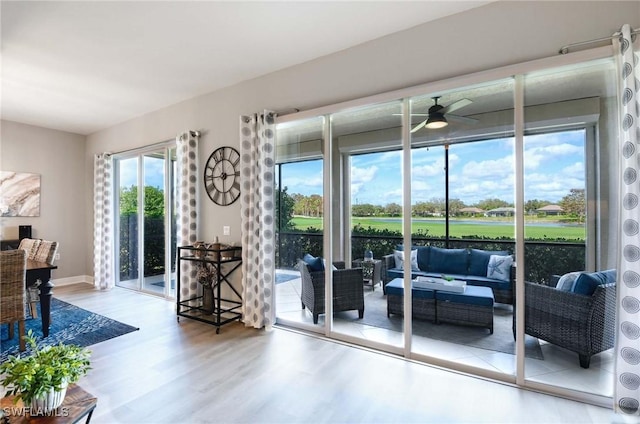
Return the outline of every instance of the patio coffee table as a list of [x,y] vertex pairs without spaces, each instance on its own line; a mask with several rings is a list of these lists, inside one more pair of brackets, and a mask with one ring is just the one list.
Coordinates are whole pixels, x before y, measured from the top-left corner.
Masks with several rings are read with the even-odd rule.
[[[443,322],[487,328],[493,335],[493,315],[494,299],[492,290],[488,287],[478,286],[466,286],[463,292],[459,293],[445,290],[418,287],[412,283],[412,297],[413,317],[435,321],[436,325]],[[387,284],[387,301],[388,317],[392,314],[403,315],[403,282],[402,278],[396,278]]]

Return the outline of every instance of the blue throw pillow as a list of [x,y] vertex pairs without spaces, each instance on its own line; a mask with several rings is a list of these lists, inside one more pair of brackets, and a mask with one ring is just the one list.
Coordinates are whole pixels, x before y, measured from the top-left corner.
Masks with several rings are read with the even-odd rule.
[[556,285],[556,289],[563,291],[567,291],[569,292],[573,291],[574,286],[576,281],[582,272],[571,272],[565,274],[561,276]]
[[591,296],[599,285],[603,285],[616,282],[616,270],[614,269],[609,270],[589,273],[582,273],[577,279],[574,285],[573,290],[574,293]]
[[303,261],[308,264],[310,272],[324,271],[324,264],[322,258],[318,257],[317,258],[309,254],[305,254],[303,258]]
[[447,249],[431,246],[429,258],[429,271],[437,273],[451,274],[466,275],[468,270],[468,253],[466,249]]
[[424,246],[422,247],[418,247],[417,250],[417,261],[418,269],[425,272],[429,271],[429,256],[430,246]]

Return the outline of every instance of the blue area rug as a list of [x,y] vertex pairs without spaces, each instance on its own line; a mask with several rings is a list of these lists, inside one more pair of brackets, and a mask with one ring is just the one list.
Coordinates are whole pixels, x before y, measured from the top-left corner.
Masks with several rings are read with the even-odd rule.
[[[43,339],[42,335],[40,307],[38,302],[38,319],[26,319],[25,324],[25,332],[32,328],[39,344],[54,345],[60,342],[82,346],[88,346],[140,329],[86,310],[52,297],[51,308],[51,320],[49,336]],[[1,324],[0,335],[0,363],[4,362],[9,355],[15,355],[19,354],[17,325],[15,325],[14,338],[8,341],[8,324]],[[30,353],[27,346],[26,354]]]
[[298,275],[294,275],[276,272],[275,277],[275,284],[278,284],[286,282],[301,277]]

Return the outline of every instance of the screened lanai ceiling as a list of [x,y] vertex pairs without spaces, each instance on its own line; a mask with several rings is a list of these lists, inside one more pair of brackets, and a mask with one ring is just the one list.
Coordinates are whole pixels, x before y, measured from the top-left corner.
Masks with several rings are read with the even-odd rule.
[[[447,105],[462,99],[470,99],[472,103],[456,111],[456,115],[477,119],[477,125],[450,119],[447,127],[437,130],[422,129],[412,134],[412,141],[429,140],[436,143],[446,139],[473,137],[492,136],[506,128],[512,131],[513,121],[513,79],[506,79],[444,92],[433,92],[411,98],[411,113],[425,114],[433,103],[433,96],[439,96],[438,104]],[[562,103],[582,99],[603,99],[615,97],[616,89],[614,82],[608,80],[607,76],[615,66],[612,60],[600,60],[593,62],[529,74],[525,78],[525,107],[530,107]],[[350,135],[371,133],[395,128],[399,146],[402,107],[400,99],[380,104],[370,105],[337,112],[331,116],[331,129],[334,139]],[[307,140],[318,140],[322,138],[322,121],[318,119],[311,119],[296,123],[290,122],[278,128],[278,139],[280,144],[295,143]],[[424,120],[425,116],[412,116],[411,122],[413,126]],[[571,108],[573,104],[567,103],[567,108]]]

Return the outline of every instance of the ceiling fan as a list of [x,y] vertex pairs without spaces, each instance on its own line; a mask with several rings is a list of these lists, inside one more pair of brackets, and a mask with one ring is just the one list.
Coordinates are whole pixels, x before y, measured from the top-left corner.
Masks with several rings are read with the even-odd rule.
[[439,96],[432,98],[435,104],[428,109],[428,114],[412,114],[412,116],[427,116],[427,118],[412,129],[411,134],[425,127],[429,129],[436,129],[446,127],[448,124],[447,118],[445,118],[445,113],[449,119],[470,123],[477,123],[476,119],[469,118],[450,114],[450,112],[460,109],[472,103],[473,101],[465,98],[457,101],[447,106],[443,106],[438,103]]

